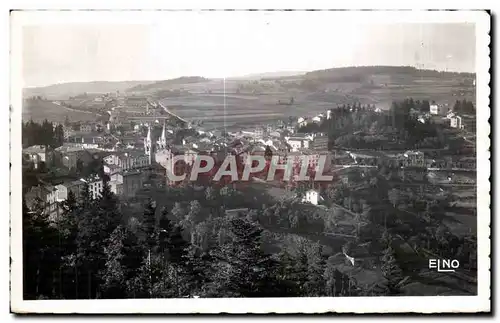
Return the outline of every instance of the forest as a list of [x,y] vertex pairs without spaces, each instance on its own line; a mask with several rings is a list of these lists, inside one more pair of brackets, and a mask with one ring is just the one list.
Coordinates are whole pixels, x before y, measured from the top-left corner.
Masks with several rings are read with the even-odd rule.
[[[370,199],[358,196],[339,182],[323,193],[332,204],[342,206],[327,212],[304,207],[293,201],[275,201],[262,192],[233,188],[229,185],[221,188],[210,187],[200,190],[192,186],[168,188],[155,200],[151,199],[160,192],[144,191],[139,204],[120,201],[106,185],[100,198],[92,200],[87,187],[79,197],[70,193],[55,221],[42,212],[42,203],[30,209],[23,207],[24,299],[96,299],[139,298],[345,296],[402,295],[404,285],[412,281],[416,267],[400,249],[400,238],[409,242],[414,249],[423,248],[446,257],[456,257],[469,269],[475,269],[475,237],[455,237],[440,221],[446,201],[412,206],[417,200],[408,201],[403,192],[385,186],[383,171],[367,184],[381,194]],[[338,267],[346,262],[343,253],[368,243],[368,251],[374,258],[371,264],[362,264],[360,268],[379,266],[382,276],[376,284],[364,285]],[[355,238],[345,242],[329,243],[328,234],[342,232]],[[411,209],[418,213],[413,222],[399,218]],[[354,224],[347,227],[337,225],[350,220]],[[334,249],[327,253],[326,245]]]
[[22,139],[23,147],[29,147],[35,145],[40,145],[49,146],[53,148],[59,147],[63,144],[64,140],[64,130],[61,124],[56,125],[53,123],[45,120],[41,123],[33,122],[35,121],[31,120],[27,122],[22,124]]

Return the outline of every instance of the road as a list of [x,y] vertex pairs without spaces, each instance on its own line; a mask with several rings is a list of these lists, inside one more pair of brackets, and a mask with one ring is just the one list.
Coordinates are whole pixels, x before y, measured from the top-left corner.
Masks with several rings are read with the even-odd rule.
[[168,110],[168,108],[159,101],[155,103],[158,104],[165,112],[171,116],[176,118],[187,124],[190,123],[189,121],[182,118]]

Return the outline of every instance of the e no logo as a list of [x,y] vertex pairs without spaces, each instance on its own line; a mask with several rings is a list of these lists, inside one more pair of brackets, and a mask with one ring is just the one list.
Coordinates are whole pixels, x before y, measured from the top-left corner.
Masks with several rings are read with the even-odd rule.
[[429,263],[428,268],[431,269],[437,269],[437,272],[455,272],[455,269],[459,268],[459,261],[455,259],[449,260],[451,259],[429,259]]

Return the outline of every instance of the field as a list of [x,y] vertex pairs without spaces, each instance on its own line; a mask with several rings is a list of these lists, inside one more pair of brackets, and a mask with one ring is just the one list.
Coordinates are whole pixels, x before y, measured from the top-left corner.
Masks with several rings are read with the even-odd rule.
[[[265,79],[208,79],[200,77],[183,78],[154,82],[100,82],[60,84],[38,89],[26,89],[26,93],[35,93],[52,94],[59,91],[59,99],[68,100],[62,93],[75,95],[84,93],[107,92],[117,90],[128,95],[141,95],[161,98],[162,102],[174,113],[183,118],[194,121],[202,121],[207,128],[221,127],[231,128],[265,123],[280,119],[286,119],[290,116],[313,116],[342,104],[373,104],[382,109],[388,109],[392,102],[410,97],[453,105],[455,101],[465,99],[475,101],[475,89],[472,85],[473,74],[439,73],[434,71],[418,70],[406,67],[353,67],[311,72],[303,75]],[[23,109],[23,119],[31,117],[38,119],[59,119],[67,114],[68,110],[53,105],[49,102],[32,102]],[[77,120],[85,120],[92,117],[88,114],[71,111],[70,116]],[[279,100],[287,102],[294,97],[294,105],[278,105]]]
[[[279,119],[286,119],[290,116],[313,116],[342,104],[351,104],[359,102],[363,104],[373,104],[382,109],[388,109],[394,100],[402,100],[409,97],[422,100],[426,99],[440,103],[448,104],[452,106],[457,99],[473,99],[472,95],[456,96],[452,95],[457,92],[462,93],[463,88],[450,84],[443,84],[433,80],[424,85],[418,83],[402,85],[397,87],[365,88],[359,84],[329,83],[326,90],[320,92],[296,91],[269,92],[256,94],[248,93],[243,94],[234,92],[221,92],[209,94],[205,93],[199,93],[172,98],[166,98],[161,101],[174,113],[187,120],[201,120],[209,127],[234,126],[235,124],[244,125],[268,122]],[[290,97],[294,97],[294,105],[277,105],[278,100],[288,101]]]
[[96,115],[92,113],[75,110],[58,105],[51,101],[39,100],[24,100],[22,110],[22,120],[25,122],[31,119],[36,122],[40,122],[46,119],[55,122],[64,122],[67,116],[72,121],[88,121],[96,119]]

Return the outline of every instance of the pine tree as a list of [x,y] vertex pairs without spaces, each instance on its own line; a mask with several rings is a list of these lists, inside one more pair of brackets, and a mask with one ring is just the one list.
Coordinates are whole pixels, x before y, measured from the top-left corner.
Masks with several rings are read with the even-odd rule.
[[325,289],[324,291],[325,282],[323,277],[324,273],[325,262],[321,254],[321,246],[317,243],[310,247],[309,255],[308,253],[307,258],[307,281],[305,285],[305,289],[308,296],[316,297],[325,295]]
[[305,264],[294,257],[286,250],[282,250],[278,255],[279,269],[278,268],[277,278],[279,283],[280,295],[278,296],[287,297],[296,297],[305,296],[303,287],[307,279],[307,258]]
[[156,219],[155,215],[156,211],[156,206],[154,201],[150,200],[146,203],[144,209],[142,227],[143,234],[142,241],[144,243],[147,250],[151,250],[155,246],[157,241],[156,234]]
[[278,271],[277,263],[268,255],[261,250],[260,241],[262,229],[255,225],[242,219],[232,219],[229,224],[231,241],[225,243],[217,249],[212,251],[212,255],[216,260],[214,265],[215,269],[213,286],[216,296],[257,297],[272,297],[278,294],[279,288],[277,279]]
[[44,211],[44,205],[40,201],[36,201],[30,211],[24,200],[23,205],[23,262],[26,266],[23,266],[23,293],[25,299],[35,299],[43,295],[55,298],[59,295],[56,291],[57,287],[54,280],[54,275],[59,268],[60,263],[58,237],[58,232],[54,227],[49,225],[47,212]]
[[138,270],[141,265],[140,261],[142,252],[136,238],[130,230],[122,226],[118,226],[112,233],[107,240],[107,244],[104,248],[104,252],[106,259],[105,269],[101,273],[103,280],[102,289],[104,298],[125,298],[127,294],[126,286],[128,281],[137,275]]
[[398,285],[402,280],[402,272],[395,258],[394,251],[392,247],[388,247],[384,252],[382,259],[382,272],[387,281],[387,285],[388,291],[390,295],[394,295],[400,293]]
[[181,277],[184,271],[188,249],[189,247],[189,243],[183,239],[182,232],[182,227],[178,225],[175,225],[169,237],[168,250],[169,257],[168,260],[172,265],[174,269],[175,281],[175,286],[176,296],[179,297],[184,293],[189,292],[182,286],[183,282]]

